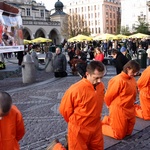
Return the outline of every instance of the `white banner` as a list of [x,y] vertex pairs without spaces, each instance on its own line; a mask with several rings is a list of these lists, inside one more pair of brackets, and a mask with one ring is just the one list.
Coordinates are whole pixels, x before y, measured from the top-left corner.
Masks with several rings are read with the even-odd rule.
[[[18,14],[19,10],[18,9],[8,4],[4,3],[0,9],[0,53],[12,52],[23,51],[24,51],[23,38],[23,32],[22,19],[19,13]],[[10,11],[9,8],[13,8],[13,10],[12,12],[8,12]],[[8,8],[7,9],[7,10],[4,9]]]
[[20,45],[16,46],[0,46],[0,53],[13,52],[24,51],[24,45]]

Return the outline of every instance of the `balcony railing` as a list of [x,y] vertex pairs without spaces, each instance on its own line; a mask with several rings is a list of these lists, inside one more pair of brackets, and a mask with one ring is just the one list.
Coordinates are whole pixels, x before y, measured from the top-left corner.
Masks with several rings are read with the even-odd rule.
[[43,21],[38,20],[40,21],[36,20],[23,20],[23,25],[37,25],[50,26],[60,26],[60,22],[58,21],[45,21],[41,20]]

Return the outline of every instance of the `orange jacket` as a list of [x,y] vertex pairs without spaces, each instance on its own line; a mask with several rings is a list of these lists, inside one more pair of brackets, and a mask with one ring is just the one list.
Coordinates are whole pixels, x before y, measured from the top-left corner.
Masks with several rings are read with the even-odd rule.
[[137,90],[136,87],[136,81],[133,77],[129,77],[128,75],[123,72],[121,72],[121,73],[110,80],[108,84],[108,88],[105,95],[104,100],[107,106],[110,107],[110,115],[112,110],[113,112],[114,110],[113,108],[117,107],[122,109],[124,112],[127,118],[131,118],[135,115],[134,104],[134,103],[136,99]]
[[25,133],[24,123],[23,120],[22,116],[20,112],[17,108],[17,107],[13,105],[8,115],[3,117],[0,121],[0,150],[20,150],[18,141],[21,140]]
[[84,127],[95,127],[100,120],[101,119],[101,115],[103,103],[104,93],[104,85],[102,82],[96,87],[96,91],[94,88],[94,86],[86,79],[84,78],[78,82],[74,84],[67,90],[62,99],[60,106],[60,112],[66,121],[76,125]]

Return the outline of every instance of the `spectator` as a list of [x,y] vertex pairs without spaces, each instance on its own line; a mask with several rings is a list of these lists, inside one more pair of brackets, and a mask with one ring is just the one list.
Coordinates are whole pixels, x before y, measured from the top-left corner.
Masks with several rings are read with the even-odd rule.
[[68,62],[70,66],[71,69],[72,66],[71,61],[74,57],[75,53],[72,47],[68,47],[67,52],[68,52],[69,60]]
[[104,58],[104,55],[99,47],[98,46],[95,50],[95,54],[94,52],[95,58],[93,59],[101,62],[103,62]]
[[79,74],[81,78],[84,77],[85,77],[86,68],[87,64],[86,59],[86,54],[80,50],[78,48],[76,51],[75,49],[75,54],[73,59],[71,61],[72,68],[72,72],[75,76],[75,74]]
[[149,44],[147,51],[146,51],[148,59],[148,65],[150,65],[150,46]]
[[12,99],[10,95],[8,93],[4,92],[0,92],[0,123],[1,127],[0,134],[0,150],[19,150],[19,143],[18,143],[23,137],[25,133],[25,131],[23,119],[21,113],[15,105],[12,105]]
[[54,58],[53,64],[54,68],[54,76],[57,77],[66,77],[67,75],[66,69],[67,65],[66,55],[65,57],[65,55],[61,53],[61,50],[58,46],[56,49],[56,54]]
[[138,63],[134,60],[131,60],[125,64],[122,72],[114,77],[109,81],[107,90],[105,95],[104,100],[106,104],[109,109],[109,116],[105,116],[102,121],[102,131],[104,135],[109,136],[113,138],[121,140],[122,139],[126,136],[131,134],[132,133],[135,122],[135,114],[134,103],[136,99],[137,89],[136,85],[136,81],[134,77],[140,69],[140,67]]
[[139,92],[140,104],[141,105],[135,104],[136,116],[145,120],[150,120],[150,73],[149,75],[150,70],[150,66],[146,68],[142,73],[141,77],[138,79],[137,84]]
[[127,60],[126,55],[125,57],[122,53],[115,49],[112,49],[111,54],[114,59],[114,63],[116,68],[116,72],[117,74],[121,73],[122,69],[123,71],[123,66],[128,62],[128,58]]
[[84,78],[70,87],[65,93],[60,104],[59,110],[62,115],[67,123],[68,123],[68,146],[69,150],[79,150],[92,149],[101,150],[104,148],[103,143],[103,136],[101,130],[101,115],[103,103],[104,93],[104,85],[101,81],[101,79],[104,75],[105,73],[105,69],[104,64],[98,61],[91,61],[88,65],[87,67],[86,78]]
[[120,50],[120,51],[123,55],[127,57],[128,60],[131,60],[132,58],[130,54],[128,52],[127,47],[126,49],[123,45]]

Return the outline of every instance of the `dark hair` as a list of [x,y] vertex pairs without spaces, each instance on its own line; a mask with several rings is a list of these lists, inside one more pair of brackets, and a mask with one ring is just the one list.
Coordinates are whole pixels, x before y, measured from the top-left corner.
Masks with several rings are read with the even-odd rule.
[[88,64],[86,69],[89,74],[92,74],[95,70],[99,70],[97,71],[101,72],[105,71],[105,67],[103,63],[99,61],[92,61]]
[[1,91],[0,94],[0,108],[2,111],[2,113],[8,113],[11,108],[12,103],[12,99],[10,95],[6,92]]
[[133,72],[138,72],[140,70],[140,66],[138,62],[135,60],[131,60],[129,61],[124,65],[123,70],[126,74],[127,72],[127,67],[129,69],[133,69]]
[[112,55],[117,54],[120,52],[116,49],[112,49],[111,52]]

